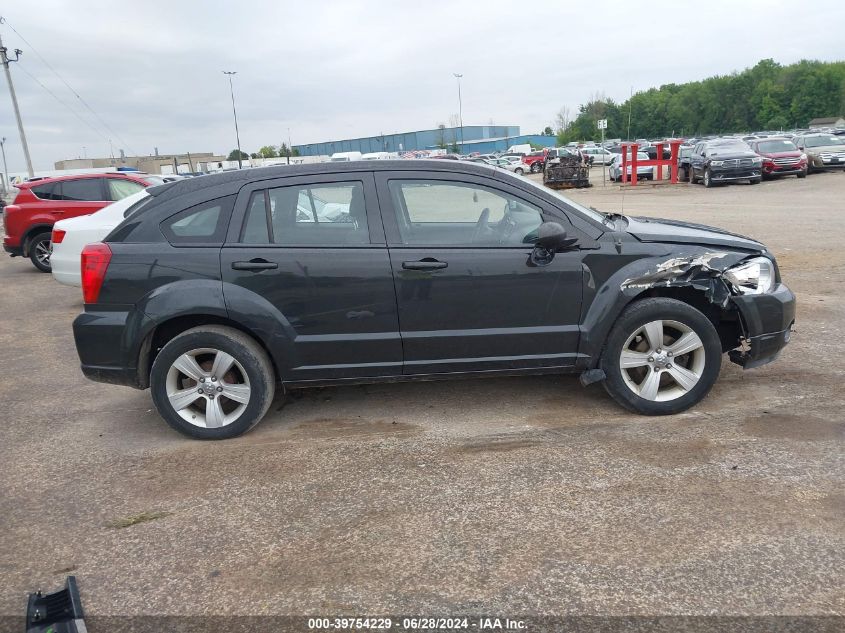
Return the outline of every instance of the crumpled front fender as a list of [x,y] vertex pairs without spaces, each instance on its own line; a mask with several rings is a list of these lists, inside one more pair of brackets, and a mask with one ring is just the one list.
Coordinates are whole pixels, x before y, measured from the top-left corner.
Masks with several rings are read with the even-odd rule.
[[594,367],[598,361],[605,340],[613,324],[627,305],[648,290],[663,288],[691,288],[701,292],[708,301],[724,310],[735,309],[730,299],[738,293],[725,277],[724,272],[747,258],[757,256],[761,252],[727,251],[712,247],[690,245],[680,248],[674,247],[672,253],[655,256],[641,257],[635,259],[602,281],[597,273],[601,268],[600,262],[592,262],[589,256],[585,258],[585,294],[593,294],[593,299],[581,320],[581,337],[579,347],[579,357],[589,359],[586,367]]

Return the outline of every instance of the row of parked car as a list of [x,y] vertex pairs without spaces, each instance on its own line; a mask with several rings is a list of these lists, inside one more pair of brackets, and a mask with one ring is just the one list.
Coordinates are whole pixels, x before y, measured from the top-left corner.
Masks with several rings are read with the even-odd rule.
[[706,188],[721,183],[747,180],[753,185],[765,179],[791,175],[804,179],[808,173],[845,168],[845,137],[830,133],[816,132],[798,135],[735,137],[725,137],[697,140],[680,148],[679,161],[679,176],[692,183],[701,182]]
[[[747,135],[696,138],[688,139],[679,149],[678,163],[680,179],[695,183],[700,182],[709,187],[721,183],[745,181],[755,184],[765,179],[791,175],[804,178],[808,173],[845,168],[845,135],[829,132],[805,131],[801,133],[762,133]],[[583,154],[602,158],[588,161],[610,165],[609,175],[612,180],[621,180],[623,144],[609,143],[604,146],[580,146],[577,151]],[[668,141],[653,141],[637,138],[637,161],[641,162],[657,158],[658,148],[662,142],[662,159],[672,158]],[[654,179],[653,166],[637,165],[638,180]],[[627,173],[631,176],[632,166],[628,164]]]

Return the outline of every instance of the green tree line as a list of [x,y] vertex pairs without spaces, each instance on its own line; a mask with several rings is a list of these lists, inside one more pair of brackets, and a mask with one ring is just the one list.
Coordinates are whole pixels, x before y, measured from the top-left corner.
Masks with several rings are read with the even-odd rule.
[[[606,138],[657,138],[671,136],[694,136],[760,130],[780,130],[805,127],[812,118],[845,115],[845,62],[826,62],[803,60],[794,64],[784,66],[771,59],[763,59],[752,68],[735,73],[682,84],[668,84],[635,94],[629,99],[619,104],[602,96],[595,96],[587,103],[580,106],[577,116],[570,122],[564,108],[558,116],[558,141],[562,144],[573,141],[601,139],[596,126],[597,119],[608,119]],[[630,115],[630,134],[628,129]]]
[[[271,145],[261,147],[258,151],[251,154],[241,151],[240,156],[241,160],[246,160],[250,158],[259,158],[296,157],[300,156],[299,150],[295,148],[291,151],[288,147],[286,143],[282,143],[279,147]],[[238,149],[233,149],[228,155],[227,160],[232,161],[238,160]]]

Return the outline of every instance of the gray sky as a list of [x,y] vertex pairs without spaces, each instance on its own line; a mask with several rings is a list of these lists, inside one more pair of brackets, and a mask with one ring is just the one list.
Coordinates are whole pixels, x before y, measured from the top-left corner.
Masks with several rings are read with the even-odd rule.
[[[803,59],[845,60],[845,3],[839,0],[796,3],[779,1],[639,2],[582,3],[555,1],[368,0],[273,2],[148,1],[14,0],[0,6],[0,14],[9,21],[0,27],[5,46],[24,50],[21,63],[11,66],[36,169],[51,169],[55,160],[82,156],[108,156],[110,137],[115,147],[140,154],[211,151],[226,153],[235,146],[229,90],[223,70],[236,70],[235,87],[243,150],[286,141],[288,127],[294,144],[431,128],[458,112],[455,72],[463,73],[463,118],[465,124],[513,124],[532,134],[551,124],[560,106],[576,107],[598,91],[621,102],[634,90],[738,71],[768,56],[783,64]],[[7,156],[11,173],[25,168],[5,80],[0,78],[0,135],[7,137]],[[114,131],[108,131],[38,57],[33,46]],[[94,127],[96,133],[22,71],[27,70]]]

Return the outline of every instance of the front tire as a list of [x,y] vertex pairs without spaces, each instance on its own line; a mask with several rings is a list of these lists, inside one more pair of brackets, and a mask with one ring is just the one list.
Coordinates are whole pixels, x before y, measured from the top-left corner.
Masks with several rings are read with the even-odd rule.
[[38,234],[30,240],[29,249],[29,256],[33,265],[40,271],[47,273],[51,272],[51,267],[50,260],[52,249],[50,232],[44,232]]
[[628,410],[645,415],[662,415],[679,413],[695,405],[707,395],[718,377],[720,371],[722,350],[719,336],[710,320],[698,310],[683,302],[667,298],[648,298],[635,302],[626,308],[617,320],[608,336],[600,361],[600,366],[606,374],[605,387],[613,399]]
[[202,326],[187,330],[167,343],[158,354],[152,366],[150,384],[153,401],[159,413],[171,427],[183,434],[199,439],[227,439],[246,433],[262,419],[271,404],[275,391],[275,375],[267,354],[255,340],[233,328],[222,326]]
[[758,177],[750,179],[750,184],[753,185],[761,183],[762,179],[762,175],[761,177]]

